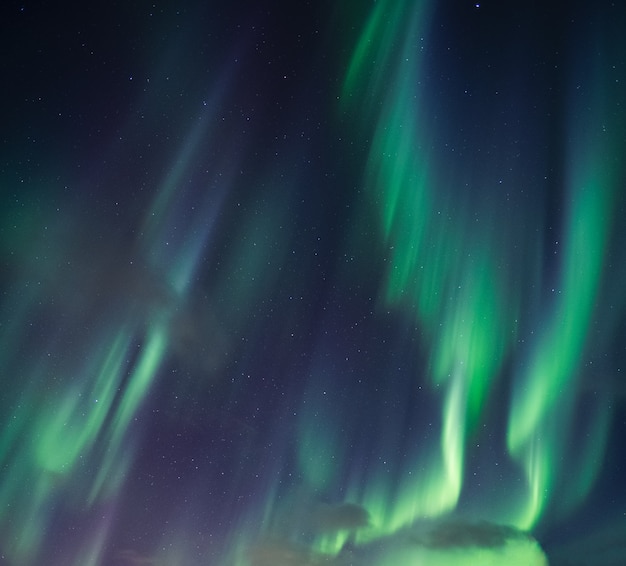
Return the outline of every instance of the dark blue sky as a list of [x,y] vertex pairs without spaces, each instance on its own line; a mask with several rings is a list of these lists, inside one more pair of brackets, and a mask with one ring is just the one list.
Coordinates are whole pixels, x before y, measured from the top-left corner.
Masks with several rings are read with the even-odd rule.
[[0,8],[0,373],[0,565],[82,566],[318,564],[384,566],[407,556],[436,560],[450,548],[465,547],[467,559],[479,561],[495,547],[518,553],[537,551],[519,532],[527,531],[542,545],[552,565],[616,565],[626,560],[624,483],[626,286],[624,262],[625,10],[615,3],[378,1],[374,2],[232,2],[225,8],[206,3],[111,2],[101,6],[12,1]]

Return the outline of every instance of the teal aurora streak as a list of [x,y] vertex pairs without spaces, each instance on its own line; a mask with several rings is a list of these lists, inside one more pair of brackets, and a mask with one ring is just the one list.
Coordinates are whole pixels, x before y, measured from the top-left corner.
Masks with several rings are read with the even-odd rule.
[[[548,219],[521,198],[509,207],[499,187],[506,168],[495,151],[480,163],[445,152],[433,137],[451,135],[455,125],[437,116],[438,99],[430,84],[437,4],[428,0],[381,0],[363,17],[338,87],[332,93],[334,115],[347,129],[351,143],[365,144],[366,157],[358,173],[363,185],[355,219],[342,244],[345,255],[383,266],[370,316],[403,321],[410,344],[419,341],[409,382],[396,381],[392,367],[377,366],[376,404],[361,401],[360,381],[344,388],[328,360],[337,345],[320,337],[302,381],[281,392],[290,429],[277,416],[267,428],[228,421],[243,441],[233,458],[244,469],[260,435],[270,436],[252,503],[234,519],[217,558],[196,557],[202,544],[188,534],[197,528],[193,496],[184,496],[185,508],[151,548],[123,548],[114,555],[123,564],[168,564],[215,563],[236,566],[344,564],[354,556],[366,565],[384,566],[425,559],[429,565],[459,563],[443,544],[414,543],[421,525],[444,525],[459,517],[508,527],[467,527],[477,538],[461,538],[467,564],[494,564],[494,553],[505,552],[509,564],[546,563],[539,546],[527,535],[584,504],[599,477],[610,431],[613,404],[610,393],[587,400],[587,361],[615,329],[617,316],[609,316],[616,292],[604,281],[612,265],[624,180],[624,111],[609,53],[624,42],[593,27],[583,42],[594,54],[567,74],[561,103],[568,117],[558,159],[563,168],[563,219],[549,266],[539,258]],[[192,120],[176,156],[138,220],[129,249],[96,244],[93,255],[84,257],[73,231],[82,231],[73,212],[42,201],[4,210],[2,256],[16,258],[0,309],[0,370],[7,383],[0,436],[0,550],[12,566],[41,564],[58,517],[90,515],[92,523],[78,548],[59,550],[69,566],[102,566],[146,438],[145,416],[151,397],[164,385],[171,357],[194,358],[204,392],[221,383],[234,356],[254,358],[254,349],[243,350],[248,335],[290,348],[299,311],[286,312],[282,327],[251,331],[254,308],[267,302],[297,259],[290,249],[290,199],[275,197],[294,191],[298,176],[267,171],[257,183],[272,198],[255,209],[240,211],[226,255],[218,252],[220,214],[241,204],[231,194],[245,165],[226,152],[219,165],[228,173],[198,197],[189,185],[195,163],[207,155],[219,155],[223,142],[215,132],[235,79],[231,68],[218,79],[201,118]],[[502,471],[490,486],[473,482],[485,437],[504,447]],[[204,262],[212,265],[211,299],[199,299],[193,285]],[[247,383],[232,369],[231,408]],[[428,408],[391,410],[397,395]],[[337,266],[339,288],[359,277]],[[188,408],[170,408],[183,421]],[[585,402],[585,425],[575,424]],[[361,230],[373,218],[374,236]],[[189,490],[208,489],[200,478]],[[188,387],[171,385],[174,398]],[[349,412],[352,405],[366,407],[362,414]],[[233,469],[233,484],[245,472]],[[405,438],[402,451],[393,442]],[[574,449],[578,466],[570,467]]]

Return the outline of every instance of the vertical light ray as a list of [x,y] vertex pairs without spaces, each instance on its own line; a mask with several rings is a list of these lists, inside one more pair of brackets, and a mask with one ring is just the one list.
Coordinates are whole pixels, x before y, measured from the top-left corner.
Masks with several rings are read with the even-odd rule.
[[440,512],[444,512],[454,507],[460,495],[463,480],[464,462],[466,414],[467,406],[467,377],[461,367],[451,381],[446,393],[446,400],[443,408],[444,422],[442,437],[443,470],[445,475],[445,483],[446,488],[441,495],[442,503]]
[[328,487],[340,464],[337,460],[341,454],[336,437],[338,433],[334,417],[330,412],[322,408],[306,407],[300,419],[298,453],[299,466],[302,471],[307,485],[314,489],[322,491]]
[[379,477],[376,482],[368,481],[363,495],[359,499],[372,515],[372,528],[356,532],[355,540],[361,544],[380,537],[390,535],[410,525],[419,519],[437,518],[455,508],[461,490],[463,478],[465,445],[464,440],[466,401],[466,382],[462,371],[458,371],[444,392],[442,419],[442,429],[439,444],[429,449],[427,445],[422,446],[420,452],[427,454],[415,462],[413,466],[405,466],[404,473],[398,486],[393,486],[387,478]]
[[[425,131],[429,128],[427,93],[423,90],[421,73],[424,39],[427,35],[431,3],[419,2],[410,5],[395,3],[389,19],[381,17],[385,2],[375,8],[356,49],[344,84],[343,105],[360,103],[368,99],[361,89],[364,83],[376,94],[378,108],[366,171],[371,201],[380,208],[380,229],[390,251],[388,272],[383,297],[386,304],[406,308],[417,320],[431,352],[429,370],[432,387],[439,388],[442,398],[439,448],[420,466],[403,466],[404,475],[399,488],[384,487],[387,480],[369,477],[360,502],[372,513],[380,531],[388,533],[406,526],[420,517],[435,517],[454,510],[462,490],[467,435],[476,429],[511,336],[511,320],[503,315],[502,278],[495,266],[502,249],[490,238],[501,226],[471,226],[467,213],[455,207],[453,201],[455,176],[444,173],[444,165],[426,137]],[[372,74],[370,63],[379,60],[382,64]],[[370,119],[366,102],[362,120]]]
[[[527,529],[534,526],[547,508],[558,478],[583,490],[576,499],[582,501],[593,483],[592,471],[598,467],[579,466],[564,473],[563,447],[569,440],[568,431],[576,418],[573,407],[580,390],[581,363],[586,353],[590,329],[604,268],[606,251],[614,220],[614,204],[623,165],[615,158],[618,142],[619,124],[623,125],[623,111],[610,112],[616,101],[606,97],[610,85],[599,65],[592,73],[596,80],[589,98],[578,99],[573,94],[569,103],[574,117],[569,127],[566,186],[568,203],[565,227],[562,237],[564,249],[559,280],[552,292],[555,296],[551,310],[545,320],[526,364],[518,376],[508,423],[507,440],[510,453],[524,467],[531,496],[527,511],[519,524]],[[604,420],[596,415],[590,426],[598,442],[593,447],[588,443],[577,443],[581,449],[587,447],[578,457],[585,461],[598,455],[596,451],[604,445],[603,435],[608,431]]]
[[171,214],[172,208],[178,201],[181,191],[187,180],[185,177],[192,167],[204,142],[211,139],[208,132],[215,114],[223,97],[226,84],[223,80],[219,88],[213,93],[212,100],[206,112],[195,123],[185,138],[183,146],[179,151],[145,215],[140,234],[148,246],[154,246],[164,236],[163,231],[164,225],[172,221]]
[[113,418],[110,441],[114,448],[120,444],[132,419],[140,405],[144,400],[152,385],[165,352],[167,341],[167,337],[165,329],[162,325],[154,324],[150,329],[136,365],[131,374],[118,407]]
[[36,459],[40,467],[51,472],[69,474],[77,463],[78,459],[88,453],[96,441],[107,417],[110,412],[121,381],[124,359],[129,339],[124,333],[120,333],[103,362],[101,372],[87,366],[83,371],[88,374],[96,374],[97,378],[93,384],[86,380],[69,389],[65,397],[49,409],[49,414],[41,415],[41,430],[34,435],[36,439]]
[[71,554],[75,557],[72,563],[75,566],[99,566],[103,563],[111,528],[114,519],[113,508],[103,515],[95,532],[91,534],[88,540],[83,543],[78,551]]
[[[416,21],[422,25],[427,19],[431,4],[428,0],[421,0],[414,2],[407,0],[391,1],[387,0],[378,3],[374,6],[359,37],[346,72],[342,92],[342,102],[346,108],[352,104],[358,104],[368,117],[380,100],[381,92],[387,88],[385,81],[388,77],[385,71],[392,66],[395,52],[403,43],[402,39],[405,35],[405,26],[410,26]],[[364,98],[354,99],[356,93],[364,94]],[[373,68],[382,70],[372,73],[364,71]]]
[[[586,416],[590,421],[585,434],[577,438],[573,449],[576,455],[566,454],[566,458],[576,460],[577,464],[575,474],[568,475],[568,481],[562,483],[558,486],[560,499],[558,509],[561,516],[565,516],[586,500],[591,490],[596,483],[598,476],[602,469],[605,457],[611,423],[614,415],[613,405],[606,395],[600,395],[596,402],[596,406],[589,410]],[[581,459],[580,454],[586,456]]]
[[[224,187],[220,187],[217,195],[212,195],[203,202],[191,220],[188,230],[189,236],[183,242],[179,253],[175,260],[175,265],[171,267],[171,276],[172,286],[177,296],[183,296],[191,286],[195,272],[200,264],[201,255],[205,249],[216,218],[220,211],[223,197],[225,193]],[[228,181],[224,185],[229,186]]]
[[538,345],[529,362],[526,376],[523,380],[524,385],[516,395],[516,400],[512,407],[509,430],[509,448],[514,455],[536,431],[540,422],[562,397],[571,398],[567,390],[575,392],[575,379],[585,340],[599,282],[610,220],[609,196],[606,185],[597,183],[585,186],[584,180],[573,196],[569,225],[565,238],[565,250],[564,269],[557,295],[554,311],[546,328],[538,340]]

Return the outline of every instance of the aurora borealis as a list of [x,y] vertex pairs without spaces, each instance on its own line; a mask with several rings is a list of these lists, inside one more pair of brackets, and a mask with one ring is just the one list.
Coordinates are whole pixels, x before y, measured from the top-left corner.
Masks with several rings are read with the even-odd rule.
[[609,566],[626,562],[626,401],[623,371],[626,360],[626,166],[626,10],[617,3],[458,3],[429,0],[379,0],[375,2],[262,3],[109,3],[105,7],[69,6],[61,13],[45,3],[14,3],[2,8],[3,92],[0,167],[0,378],[0,564],[11,566],[300,566],[493,565]]

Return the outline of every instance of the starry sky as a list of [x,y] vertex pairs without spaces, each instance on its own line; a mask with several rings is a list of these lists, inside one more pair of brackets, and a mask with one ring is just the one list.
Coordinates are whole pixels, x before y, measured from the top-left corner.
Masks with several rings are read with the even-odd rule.
[[169,2],[141,1],[98,3],[5,2],[0,9],[0,453],[0,566],[448,566],[615,566],[626,561],[626,165],[626,9],[618,2],[471,2],[442,0]]

